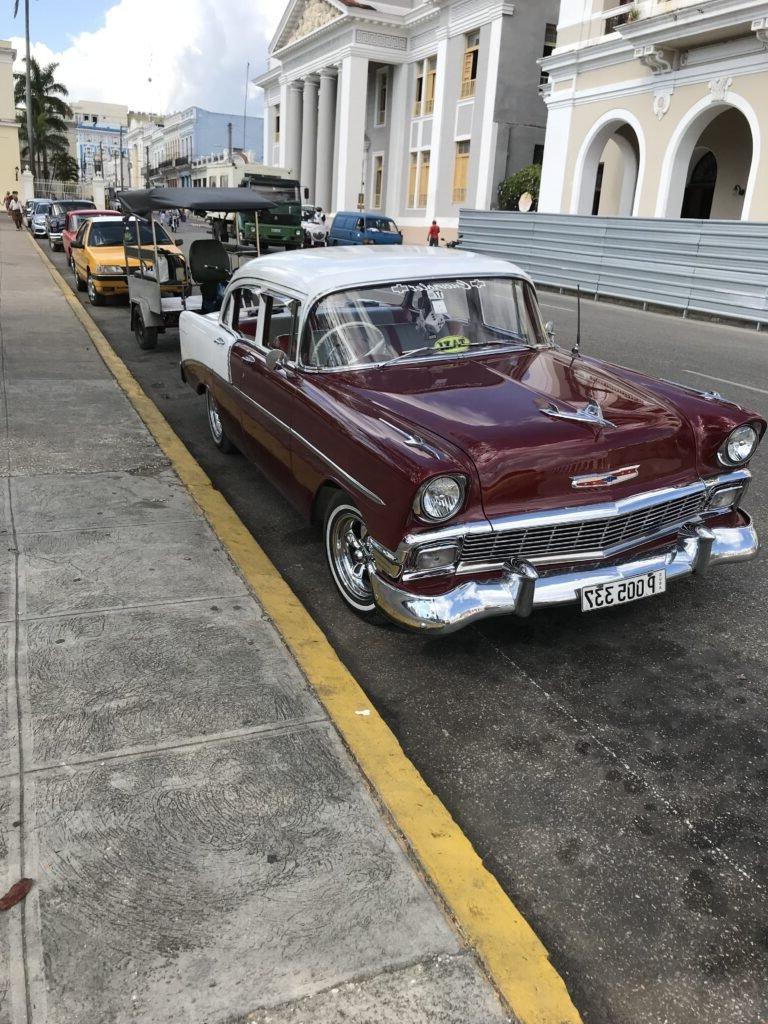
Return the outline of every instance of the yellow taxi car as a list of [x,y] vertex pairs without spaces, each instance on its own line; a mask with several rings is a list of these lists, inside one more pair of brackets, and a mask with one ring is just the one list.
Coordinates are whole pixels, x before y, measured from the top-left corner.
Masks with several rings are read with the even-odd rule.
[[[139,228],[140,247],[146,246],[146,254],[142,251],[143,272],[152,272],[154,257],[152,226],[147,222],[133,219],[127,222],[120,216],[85,220],[71,246],[72,267],[78,291],[87,291],[91,305],[101,306],[107,297],[128,295],[125,243],[135,252],[137,244],[137,223]],[[165,296],[181,296],[185,287],[186,271],[184,257],[177,245],[160,224],[155,224],[155,233],[158,246],[168,258],[167,263],[172,269],[168,279],[161,282],[161,293]],[[127,261],[129,271],[139,267],[139,258],[130,254]]]

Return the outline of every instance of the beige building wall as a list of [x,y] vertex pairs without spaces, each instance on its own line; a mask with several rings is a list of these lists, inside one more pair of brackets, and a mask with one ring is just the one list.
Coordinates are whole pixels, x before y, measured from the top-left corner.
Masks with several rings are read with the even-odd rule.
[[13,64],[16,54],[8,40],[0,40],[0,187],[3,196],[6,189],[12,191],[19,188],[17,176],[21,169],[20,149],[13,93]]
[[[639,42],[624,41],[619,32],[596,36],[589,44],[560,46],[544,64],[550,74],[549,119],[540,208],[544,212],[591,213],[595,170],[603,153],[604,173],[600,214],[614,213],[618,208],[623,174],[622,155],[609,141],[612,131],[622,128],[636,138],[640,156],[635,199],[630,212],[639,216],[679,216],[694,152],[700,157],[709,148],[717,160],[718,174],[711,216],[732,219],[768,220],[768,53],[743,3],[744,16],[734,15],[733,39],[723,29],[715,41],[691,28],[691,49],[685,49],[685,34],[677,28],[673,48],[662,41],[652,48],[662,59],[655,72],[638,57]],[[664,15],[689,7],[688,18],[713,9],[713,0],[701,0],[697,6],[666,0],[647,10],[663,9]],[[631,29],[648,28],[649,35],[657,21],[635,21]],[[574,1],[563,0],[563,6],[574,17]],[[576,25],[567,26],[566,38],[575,39]],[[615,12],[618,4],[605,5]]]

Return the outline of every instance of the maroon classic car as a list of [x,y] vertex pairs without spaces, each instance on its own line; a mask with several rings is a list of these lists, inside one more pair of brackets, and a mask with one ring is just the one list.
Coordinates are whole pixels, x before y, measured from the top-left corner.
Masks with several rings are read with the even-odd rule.
[[71,244],[84,220],[105,216],[115,217],[115,211],[109,210],[101,210],[93,208],[79,208],[67,211],[61,232],[60,241],[67,263],[71,265]]
[[767,427],[763,418],[721,398],[557,348],[542,322],[534,287],[525,274],[506,262],[466,252],[410,247],[366,247],[280,254],[249,262],[232,277],[220,313],[181,315],[182,377],[205,397],[212,440],[223,451],[242,450],[308,516],[322,522],[330,575],[346,603],[364,616],[379,610],[403,626],[429,633],[448,633],[478,619],[505,614],[528,616],[534,608],[576,602],[587,612],[662,594],[670,582],[722,563],[750,560],[759,547],[752,521],[739,507],[750,478],[747,466]]

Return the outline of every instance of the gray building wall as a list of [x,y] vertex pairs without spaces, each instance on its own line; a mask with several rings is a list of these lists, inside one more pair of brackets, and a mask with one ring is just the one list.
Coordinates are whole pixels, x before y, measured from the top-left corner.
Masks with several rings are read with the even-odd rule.
[[547,109],[538,92],[540,69],[535,60],[543,55],[547,22],[556,26],[559,14],[559,0],[524,0],[516,4],[515,15],[503,18],[501,56],[494,118],[499,127],[494,177],[496,186],[506,177],[532,162],[535,145],[544,143],[546,131]]

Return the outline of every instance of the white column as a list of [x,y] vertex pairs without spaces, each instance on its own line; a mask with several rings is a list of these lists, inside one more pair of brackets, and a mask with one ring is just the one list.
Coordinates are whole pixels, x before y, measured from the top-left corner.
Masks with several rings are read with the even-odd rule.
[[362,189],[365,123],[367,94],[368,58],[347,55],[342,62],[342,76],[340,90],[339,118],[340,128],[338,157],[337,210],[355,210],[358,196]]
[[292,175],[299,177],[301,168],[302,134],[302,83],[298,81],[289,83],[288,92],[288,107],[286,123],[284,129],[281,123],[281,135],[283,130],[287,131],[286,150],[286,165]]
[[280,167],[285,167],[287,163],[287,142],[288,134],[287,127],[289,100],[289,87],[287,82],[281,83],[280,90],[280,104],[279,108],[280,116],[280,134],[278,162]]
[[385,209],[390,216],[398,217],[405,207],[403,191],[403,182],[408,160],[409,146],[410,119],[403,116],[407,109],[407,97],[409,64],[401,64],[392,67],[390,78],[391,83],[388,104],[387,120],[389,125],[389,136],[387,149],[385,153],[386,192]]
[[273,159],[273,146],[275,115],[275,106],[271,104],[266,104],[264,109],[263,126],[263,141],[262,145],[263,151],[263,162],[266,164],[271,164]]
[[27,166],[19,175],[19,197],[22,204],[34,198],[34,176]]
[[318,123],[318,79],[314,77],[308,77],[304,82],[302,132],[301,172],[300,176],[301,186],[309,190],[309,201],[314,203],[315,199],[316,167],[316,143]]
[[573,107],[569,105],[555,108],[550,107],[548,113],[538,210],[544,213],[567,213],[567,206],[564,196],[566,176],[568,172],[567,165]]
[[97,209],[105,209],[106,197],[105,181],[101,174],[95,174],[92,180],[92,199]]
[[498,125],[495,119],[495,110],[500,59],[503,18],[499,17],[491,23],[489,44],[487,58],[487,72],[485,93],[482,110],[482,127],[478,168],[476,199],[476,207],[480,209],[489,209],[494,196],[494,181],[495,155],[498,133]]
[[332,198],[333,153],[334,147],[336,95],[336,73],[330,69],[323,69],[320,74],[316,164],[315,201],[327,213],[331,210]]
[[339,208],[337,204],[338,194],[339,168],[339,152],[340,138],[342,129],[341,118],[342,91],[343,68],[341,63],[336,65],[337,71],[337,79],[336,100],[334,120],[333,154],[332,167],[332,179],[331,204],[335,213]]
[[435,90],[431,143],[429,185],[428,189],[426,213],[426,222],[429,223],[436,215],[436,210],[439,178],[441,169],[441,160],[444,149],[442,142],[446,91],[445,87],[447,64],[448,40],[446,37],[439,40],[437,48]]

